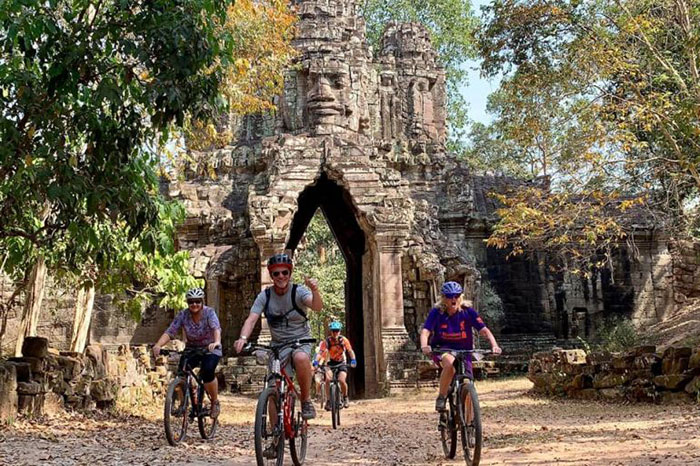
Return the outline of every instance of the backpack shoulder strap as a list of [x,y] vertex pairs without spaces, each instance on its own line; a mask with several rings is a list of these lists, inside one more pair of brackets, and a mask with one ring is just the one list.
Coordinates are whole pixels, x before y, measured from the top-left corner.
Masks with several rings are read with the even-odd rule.
[[292,302],[292,309],[297,311],[304,319],[308,320],[308,318],[305,311],[304,311],[297,305],[296,298],[296,293],[298,285],[293,283],[292,288],[291,296]]
[[271,290],[270,292],[270,287],[269,287],[265,289],[265,292],[266,298],[265,305],[263,311],[266,316],[267,316],[268,309],[269,305],[270,297]]

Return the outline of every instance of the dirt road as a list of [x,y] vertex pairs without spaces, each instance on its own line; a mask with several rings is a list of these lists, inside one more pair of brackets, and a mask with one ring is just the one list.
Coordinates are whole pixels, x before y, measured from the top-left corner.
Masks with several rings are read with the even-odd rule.
[[[700,465],[700,409],[699,405],[661,406],[644,404],[622,405],[536,398],[527,394],[531,383],[523,378],[478,382],[485,436],[482,465]],[[252,424],[255,399],[227,396],[223,400],[222,425],[214,442],[203,442],[197,436],[196,427],[183,446],[170,447],[165,440],[160,419],[161,406],[140,409],[138,416],[115,416],[87,417],[80,415],[65,415],[36,421],[20,420],[0,430],[0,464],[17,465],[250,465],[254,464]],[[437,434],[433,392],[425,390],[406,393],[386,399],[359,401],[343,412],[341,429],[331,430],[329,414],[324,413],[314,421],[309,447],[308,465],[464,465],[462,460],[446,461],[442,456]]]

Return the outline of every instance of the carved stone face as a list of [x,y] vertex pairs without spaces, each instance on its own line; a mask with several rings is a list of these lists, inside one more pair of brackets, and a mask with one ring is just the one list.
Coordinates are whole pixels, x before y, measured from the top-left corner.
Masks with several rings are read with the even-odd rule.
[[350,71],[348,66],[339,62],[325,63],[320,58],[311,62],[306,74],[307,93],[306,98],[306,110],[310,127],[314,129],[316,134],[329,134],[334,126],[349,129],[349,118],[356,110],[356,105],[352,98],[350,90]]

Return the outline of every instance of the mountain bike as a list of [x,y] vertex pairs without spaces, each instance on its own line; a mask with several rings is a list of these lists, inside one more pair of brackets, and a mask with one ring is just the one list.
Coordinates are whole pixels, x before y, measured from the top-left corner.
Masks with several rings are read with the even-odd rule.
[[482,446],[482,428],[478,395],[473,381],[466,372],[467,356],[473,354],[482,355],[491,353],[491,350],[457,350],[433,348],[433,354],[451,353],[455,358],[455,373],[448,390],[448,409],[440,413],[438,427],[440,434],[443,451],[447,459],[453,459],[456,453],[458,430],[460,435],[462,447],[467,466],[479,466]]
[[329,382],[330,394],[329,401],[330,401],[332,424],[333,429],[337,429],[340,424],[340,410],[342,409],[343,405],[342,393],[338,376],[341,368],[347,366],[341,365],[332,367],[328,366],[332,373],[332,378]]
[[258,399],[255,418],[255,452],[258,466],[272,465],[283,466],[284,462],[284,446],[285,438],[289,443],[290,455],[295,466],[302,466],[306,458],[308,438],[308,421],[302,419],[300,405],[297,401],[300,397],[291,377],[287,373],[285,367],[287,361],[281,361],[280,352],[284,349],[290,347],[294,349],[306,344],[314,344],[317,340],[310,338],[280,344],[264,345],[248,343],[244,349],[245,352],[261,352],[269,356],[267,373],[264,387]]
[[327,397],[325,384],[327,383],[325,380],[325,372],[321,366],[315,368],[313,377],[315,382],[318,382],[316,397],[317,397],[320,404],[320,409],[324,409]]
[[185,357],[185,361],[180,363],[178,373],[168,386],[164,409],[164,424],[166,437],[170,445],[174,446],[181,442],[186,436],[188,424],[197,418],[200,435],[203,439],[210,439],[214,436],[218,423],[218,419],[211,418],[211,398],[204,388],[204,383],[189,364],[188,360],[208,354],[207,348],[187,348],[182,351],[161,349],[160,354],[166,355],[173,354],[179,354],[181,359]]

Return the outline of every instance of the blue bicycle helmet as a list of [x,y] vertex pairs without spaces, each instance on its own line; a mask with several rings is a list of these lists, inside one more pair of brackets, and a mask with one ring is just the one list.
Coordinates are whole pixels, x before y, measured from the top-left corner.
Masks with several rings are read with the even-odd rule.
[[342,325],[341,323],[337,321],[334,321],[329,324],[329,330],[334,331],[339,331],[342,329]]
[[457,282],[452,281],[448,282],[445,282],[442,287],[441,290],[442,295],[446,296],[451,295],[458,295],[462,294],[463,290],[461,286]]

